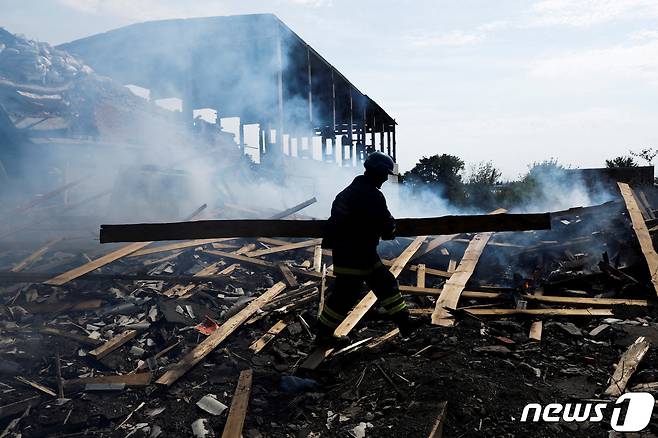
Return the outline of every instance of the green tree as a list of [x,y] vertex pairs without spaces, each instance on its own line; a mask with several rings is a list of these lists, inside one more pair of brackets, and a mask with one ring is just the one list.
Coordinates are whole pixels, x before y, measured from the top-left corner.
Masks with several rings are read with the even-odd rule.
[[632,167],[638,167],[638,163],[630,156],[619,156],[612,159],[606,159],[606,168]]
[[438,190],[443,191],[443,196],[454,203],[461,203],[464,199],[464,192],[461,172],[464,170],[465,162],[457,156],[445,154],[427,157],[422,157],[416,165],[409,171],[404,174],[402,178],[403,183],[408,185],[415,189],[428,188],[432,190]]
[[653,165],[652,161],[658,154],[658,149],[650,148],[646,148],[639,151],[640,152],[629,151],[630,154],[635,157],[640,158],[646,161],[648,165]]
[[498,169],[490,161],[471,165],[465,189],[469,205],[481,210],[491,210],[497,208],[502,200],[500,198],[500,192],[496,186],[500,183],[500,179],[502,172]]

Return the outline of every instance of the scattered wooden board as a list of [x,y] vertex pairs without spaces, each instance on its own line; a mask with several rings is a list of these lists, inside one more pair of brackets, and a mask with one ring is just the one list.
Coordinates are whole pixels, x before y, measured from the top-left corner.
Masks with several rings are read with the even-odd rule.
[[314,248],[313,267],[313,271],[320,273],[322,269],[322,250],[321,245],[317,244]]
[[161,385],[170,386],[193,367],[202,360],[241,325],[252,316],[255,312],[285,289],[286,285],[280,281],[274,285],[261,295],[251,302],[244,308],[226,321],[216,330],[193,349],[155,382]]
[[[544,316],[571,316],[575,317],[582,316],[597,317],[610,316],[614,316],[612,309],[511,309],[489,308],[469,308],[467,309],[458,309],[476,316],[506,316],[521,315]],[[410,313],[415,314],[428,314],[433,313],[433,309],[410,309]]]
[[542,334],[543,328],[543,322],[541,321],[533,321],[530,328],[529,335],[529,339],[536,341],[541,341]]
[[[493,234],[492,231],[475,235],[465,251],[464,255],[455,271],[444,285],[443,292],[437,301],[435,309],[432,315],[432,324],[443,326],[453,326],[455,321],[446,308],[456,309],[461,294],[471,276],[474,271],[478,261],[487,243]],[[507,210],[499,209],[492,213],[491,217],[498,217]]]
[[15,376],[15,379],[20,382],[53,397],[57,397],[57,394],[51,389],[45,386],[33,381],[27,379],[21,376]]
[[125,246],[104,256],[78,267],[45,281],[44,284],[59,286],[115,261],[148,245],[153,242],[137,242]]
[[[334,333],[338,337],[347,335],[375,303],[377,299],[373,291],[369,291],[367,295],[361,300],[336,329]],[[404,268],[407,263],[425,241],[426,236],[420,236],[415,238],[413,242],[401,253],[390,268],[390,272],[397,278]]]
[[311,239],[300,242],[290,243],[285,245],[275,246],[268,248],[248,252],[244,255],[251,257],[260,257],[266,255],[282,252],[299,249],[306,248],[318,245],[321,241],[321,239]]
[[251,344],[250,348],[254,353],[258,353],[266,346],[283,330],[287,327],[288,323],[284,320],[279,320],[276,324],[269,329],[263,336]]
[[137,330],[127,330],[109,340],[102,345],[91,351],[88,354],[98,360],[101,359],[122,346],[132,339],[138,334]]
[[393,338],[399,334],[399,330],[400,329],[396,328],[379,337],[372,340],[367,346],[367,348],[371,349],[375,348]]
[[649,270],[651,281],[655,292],[658,296],[658,254],[654,248],[653,243],[645,222],[640,211],[638,204],[629,185],[618,181],[618,185],[623,198],[632,223],[633,228],[640,244],[641,250],[646,260]]
[[115,384],[124,384],[130,387],[144,387],[149,385],[153,376],[153,372],[146,372],[140,373],[119,375],[97,376],[66,380],[64,382],[65,387],[81,386],[92,383]]
[[135,252],[129,255],[128,257],[135,257],[158,253],[163,252],[189,248],[201,246],[212,243],[217,243],[230,240],[235,240],[228,238],[217,238],[215,239],[199,239],[188,241],[159,246],[150,248],[146,248]]
[[41,397],[40,395],[35,396],[12,403],[6,405],[0,406],[0,419],[19,414],[23,412],[28,408],[36,406],[40,403]]
[[650,347],[650,341],[640,335],[628,348],[622,355],[612,376],[608,387],[603,394],[610,396],[617,397],[624,393],[629,380],[648,351]]
[[242,431],[249,402],[250,395],[252,384],[253,372],[250,368],[241,372],[238,381],[229,412],[221,438],[240,438],[242,435]]
[[447,406],[447,401],[444,401],[439,404],[438,414],[433,426],[427,438],[442,438],[443,434],[443,428],[446,420]]
[[277,265],[279,269],[284,277],[286,282],[290,287],[295,288],[299,286],[298,282],[287,265],[283,263],[280,263]]
[[416,265],[418,266],[416,273],[417,273],[417,287],[421,288],[425,288],[426,282],[425,274],[426,272],[426,265],[424,264],[420,264]]
[[34,252],[10,269],[10,272],[18,272],[24,269],[32,263],[37,260],[41,257],[54,245],[59,242],[63,240],[63,238],[57,238],[52,240],[51,240],[39,248]]

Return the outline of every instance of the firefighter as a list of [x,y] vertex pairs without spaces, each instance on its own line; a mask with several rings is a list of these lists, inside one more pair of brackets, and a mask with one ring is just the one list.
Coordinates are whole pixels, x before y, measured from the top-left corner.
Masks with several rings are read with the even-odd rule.
[[318,320],[316,343],[327,345],[346,344],[349,339],[340,339],[333,336],[334,330],[343,320],[361,297],[362,287],[364,283],[374,292],[384,310],[398,326],[403,337],[408,337],[419,324],[417,320],[411,319],[405,302],[400,292],[396,278],[382,263],[377,252],[377,247],[380,240],[393,240],[395,236],[395,221],[387,207],[385,198],[380,188],[390,175],[395,175],[393,159],[385,153],[377,151],[370,154],[364,162],[365,171],[363,175],[357,176],[350,185],[337,195],[332,205],[331,214],[324,233],[322,244],[323,248],[332,249],[335,280],[333,289],[327,298]]

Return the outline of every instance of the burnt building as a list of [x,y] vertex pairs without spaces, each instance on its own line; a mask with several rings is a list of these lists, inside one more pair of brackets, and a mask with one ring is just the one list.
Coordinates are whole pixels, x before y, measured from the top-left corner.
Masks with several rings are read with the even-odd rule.
[[194,110],[208,108],[217,110],[217,119],[239,117],[238,143],[243,150],[245,146],[244,126],[258,125],[258,154],[261,161],[284,157],[313,157],[313,144],[321,138],[321,159],[355,166],[368,150],[382,150],[396,157],[396,122],[381,106],[360,91],[342,74],[278,18],[270,14],[248,15],[169,20],[140,23],[63,44],[60,48],[77,55],[98,72],[124,84],[136,85],[150,90],[151,99],[176,97],[182,100],[182,116],[192,123]]

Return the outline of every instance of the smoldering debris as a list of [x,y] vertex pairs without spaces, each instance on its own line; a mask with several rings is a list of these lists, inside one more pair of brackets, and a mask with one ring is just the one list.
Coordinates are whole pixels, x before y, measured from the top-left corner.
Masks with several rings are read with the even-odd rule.
[[[473,234],[427,238],[398,278],[412,312],[427,323],[410,339],[400,340],[392,323],[372,309],[351,332],[354,346],[326,354],[312,367],[307,362],[316,352],[311,336],[323,285],[323,274],[314,269],[315,246],[301,244],[277,251],[291,241],[268,238],[235,238],[152,244],[59,286],[44,284],[44,273],[54,276],[89,263],[83,252],[61,240],[31,247],[0,246],[2,314],[0,352],[1,423],[26,437],[80,433],[109,436],[188,435],[210,436],[228,430],[241,430],[244,436],[318,436],[323,435],[426,436],[439,424],[447,436],[478,436],[494,433],[578,436],[607,434],[607,423],[521,423],[519,419],[525,404],[560,400],[605,398],[608,390],[655,390],[657,356],[650,344],[658,340],[658,320],[653,305],[657,293],[647,266],[648,248],[637,243],[656,232],[649,214],[658,199],[656,188],[643,186],[642,213],[628,196],[607,204],[552,213],[553,230],[493,233],[450,312],[455,327],[433,326],[429,319],[454,272],[465,268],[460,262]],[[380,250],[388,265],[410,244],[408,238],[383,244]],[[320,252],[328,287],[332,287],[331,252]],[[61,381],[55,365],[60,357]],[[103,254],[117,249],[101,247]]]

